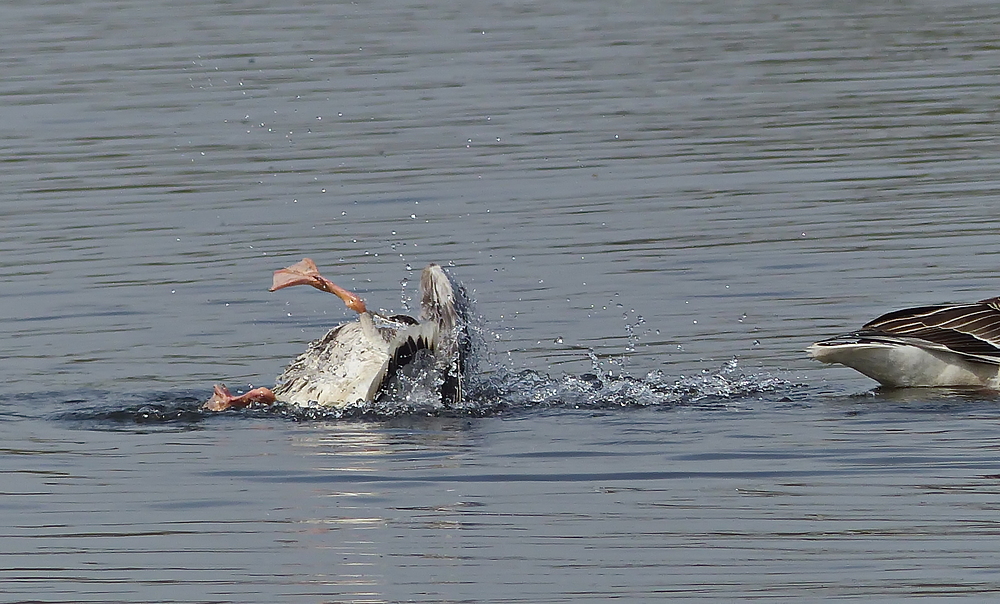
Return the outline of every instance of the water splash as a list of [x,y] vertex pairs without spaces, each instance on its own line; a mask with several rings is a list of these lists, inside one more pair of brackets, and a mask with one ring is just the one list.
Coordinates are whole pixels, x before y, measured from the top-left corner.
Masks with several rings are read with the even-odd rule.
[[730,406],[754,397],[791,390],[795,384],[770,374],[747,374],[739,371],[737,359],[729,361],[716,370],[707,370],[695,376],[668,377],[659,370],[651,371],[639,379],[628,374],[602,370],[598,359],[591,353],[595,371],[577,376],[571,375],[555,378],[530,370],[495,376],[489,386],[493,389],[491,406],[501,408],[550,407],[604,409],[626,407],[658,407],[669,408],[680,405],[689,406]]
[[412,301],[412,297],[407,292],[409,280],[406,276],[399,281],[401,290],[400,294],[401,304],[401,310],[405,313],[410,311],[410,304]]
[[738,409],[747,403],[764,397],[773,398],[792,393],[799,386],[782,378],[766,373],[745,373],[740,370],[736,358],[715,369],[688,376],[671,377],[658,370],[639,377],[603,369],[595,358],[594,372],[556,377],[530,369],[511,371],[502,368],[492,373],[475,375],[469,380],[465,398],[457,405],[445,406],[439,396],[439,374],[416,365],[398,376],[394,388],[375,402],[354,404],[338,409],[315,406],[308,407],[278,403],[270,406],[260,405],[220,413],[200,410],[200,393],[163,393],[119,395],[112,393],[93,393],[93,398],[58,401],[61,408],[72,404],[76,409],[55,414],[55,419],[68,421],[87,429],[100,428],[114,430],[156,429],[181,430],[202,429],[206,420],[226,418],[280,418],[292,421],[341,420],[385,421],[402,417],[479,417],[528,412],[537,409],[583,409],[660,408],[667,410],[679,407],[726,410]]
[[[435,367],[432,355],[418,356],[395,375],[375,402],[351,404],[339,409],[282,404],[262,405],[220,413],[201,411],[199,396],[154,393],[142,400],[141,395],[120,396],[118,401],[105,399],[97,408],[90,406],[59,415],[61,419],[101,423],[113,429],[134,425],[190,428],[210,417],[279,417],[295,421],[356,419],[382,421],[398,417],[479,417],[540,408],[593,409],[693,406],[731,408],[749,399],[792,389],[794,384],[769,374],[742,373],[735,358],[716,368],[691,376],[670,377],[657,370],[637,378],[627,372],[627,360],[638,344],[638,330],[646,323],[641,316],[624,314],[628,339],[624,353],[600,359],[593,350],[586,351],[591,363],[590,373],[554,377],[531,369],[515,370],[496,362],[490,342],[498,335],[489,329],[484,318],[475,312],[475,303],[464,286],[454,279],[457,309],[461,324],[461,358],[464,396],[459,403],[448,405],[441,401],[442,374]],[[406,306],[405,290],[409,280],[400,281]]]

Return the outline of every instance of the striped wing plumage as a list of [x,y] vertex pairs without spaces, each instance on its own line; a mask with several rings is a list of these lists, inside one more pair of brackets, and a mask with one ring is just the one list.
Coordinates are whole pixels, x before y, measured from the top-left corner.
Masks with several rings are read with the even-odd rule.
[[921,307],[890,312],[873,320],[851,335],[861,339],[919,345],[921,341],[929,343],[935,348],[943,349],[988,363],[1000,363],[1000,298],[992,298],[971,304],[950,304]]

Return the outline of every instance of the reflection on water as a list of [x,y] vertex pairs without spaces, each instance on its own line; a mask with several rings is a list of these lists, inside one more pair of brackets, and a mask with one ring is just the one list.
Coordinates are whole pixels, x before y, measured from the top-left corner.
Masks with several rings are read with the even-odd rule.
[[[313,419],[288,421],[250,411],[146,423],[141,408],[8,421],[9,444],[1,458],[8,476],[0,509],[11,519],[3,540],[5,591],[26,596],[86,585],[105,600],[131,598],[197,601],[207,592],[224,601],[263,601],[270,598],[400,601],[419,588],[422,600],[498,600],[512,589],[524,600],[599,596],[627,575],[630,587],[619,592],[645,599],[669,594],[727,598],[758,592],[780,596],[962,593],[997,587],[989,580],[954,580],[956,564],[978,573],[996,568],[995,527],[997,408],[992,400],[957,394],[829,397],[817,389],[798,387],[790,390],[710,397],[705,404],[577,409],[547,406],[489,417],[400,417],[377,422]],[[15,562],[27,552],[39,552],[46,569]],[[184,406],[191,399],[159,397],[156,404]],[[922,572],[899,570],[900,560]]]
[[[141,3],[125,0],[109,8],[89,1],[8,4],[4,9],[0,197],[0,370],[8,393],[1,408],[0,582],[11,601],[86,602],[542,601],[953,596],[996,592],[997,396],[979,392],[882,392],[863,376],[807,360],[804,346],[895,308],[996,296],[998,161],[996,114],[997,16],[990,3],[659,2],[483,3],[474,10],[424,3]],[[309,341],[348,317],[325,296],[267,294],[270,272],[308,255],[374,307],[411,308],[417,266],[448,263],[477,300],[491,344],[469,405],[446,413],[406,404],[334,415],[283,408],[206,415],[197,408],[216,380],[240,389],[264,384]]]

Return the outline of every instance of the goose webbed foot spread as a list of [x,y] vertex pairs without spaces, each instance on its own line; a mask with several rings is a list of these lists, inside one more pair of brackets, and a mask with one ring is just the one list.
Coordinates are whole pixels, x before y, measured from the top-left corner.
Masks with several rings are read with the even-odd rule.
[[213,411],[244,407],[253,403],[269,404],[277,402],[306,406],[342,407],[355,403],[372,402],[387,389],[387,384],[417,358],[426,359],[430,354],[429,370],[437,372],[445,385],[440,392],[443,404],[447,405],[461,400],[465,349],[465,316],[457,311],[454,289],[446,273],[436,264],[429,264],[421,274],[421,311],[419,320],[401,315],[386,317],[368,310],[362,298],[322,276],[312,260],[306,259],[274,273],[270,292],[297,285],[307,285],[338,296],[348,308],[358,313],[358,319],[335,327],[323,337],[309,344],[306,351],[294,359],[279,377],[274,389],[258,388],[239,396],[233,395],[223,386],[217,384],[213,396],[202,407]]
[[276,398],[273,392],[269,389],[265,387],[257,388],[238,396],[231,393],[225,385],[219,384],[215,384],[214,389],[213,396],[203,405],[202,409],[213,411],[221,411],[233,408],[240,409],[255,403],[270,404],[275,402]]
[[288,287],[299,285],[309,285],[322,291],[335,294],[343,300],[348,308],[358,313],[366,312],[365,302],[357,295],[337,285],[320,274],[316,265],[310,258],[304,258],[303,260],[286,268],[275,271],[273,277],[272,285],[269,291],[273,292]]

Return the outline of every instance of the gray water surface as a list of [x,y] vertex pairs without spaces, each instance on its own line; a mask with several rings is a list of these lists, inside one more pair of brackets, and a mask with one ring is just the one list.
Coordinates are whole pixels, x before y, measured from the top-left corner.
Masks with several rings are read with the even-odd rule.
[[[881,392],[864,376],[808,360],[803,348],[896,308],[998,295],[1000,17],[989,2],[582,2],[156,3],[82,1],[7,4],[0,22],[0,158],[0,374],[8,391],[0,411],[0,600],[12,602],[532,602],[706,600],[986,598],[1000,583],[998,396],[987,392]],[[335,299],[299,289],[267,293],[271,272],[306,256],[377,309],[413,310],[419,271],[428,261],[445,264],[473,295],[486,342],[477,377],[483,388],[465,411],[439,416],[312,417],[281,410],[205,414],[196,410],[217,381],[239,390],[267,384],[306,343],[351,316]]]

